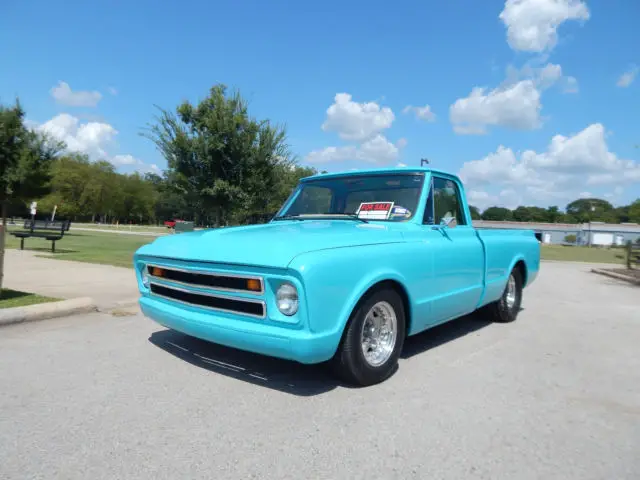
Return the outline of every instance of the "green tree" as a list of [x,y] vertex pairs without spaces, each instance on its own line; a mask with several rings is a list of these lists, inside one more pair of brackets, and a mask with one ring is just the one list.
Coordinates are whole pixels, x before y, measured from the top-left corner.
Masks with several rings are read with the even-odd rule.
[[121,210],[118,217],[122,219],[142,223],[144,220],[155,219],[155,207],[157,203],[158,193],[151,182],[148,181],[138,173],[134,173],[130,175],[122,175],[120,180],[123,193],[123,200],[120,206]]
[[110,163],[106,161],[99,161],[91,164],[91,174],[89,179],[84,188],[80,201],[83,211],[91,213],[93,222],[97,216],[103,222],[108,222],[110,218],[116,217],[124,211],[124,193],[123,186],[121,182],[121,176],[115,172],[115,167]]
[[614,209],[612,205],[608,201],[596,198],[582,198],[569,203],[566,208],[567,214],[574,216],[580,221],[584,222],[589,221],[615,221],[615,217],[612,213]]
[[267,212],[277,194],[280,181],[278,176],[279,166],[285,167],[293,164],[283,128],[272,126],[268,120],[256,120],[249,115],[246,101],[237,92],[227,97],[225,85],[216,85],[211,88],[208,96],[197,105],[185,102],[178,106],[175,113],[160,109],[161,113],[154,124],[143,135],[152,140],[167,161],[171,188],[183,195],[190,208],[194,210],[200,223],[226,224],[234,219],[252,213]]
[[480,212],[478,208],[472,205],[469,205],[470,215],[471,213],[472,220],[480,220],[482,217]]
[[628,207],[628,217],[629,215],[628,221],[636,223],[640,223],[640,198],[636,200]]
[[521,222],[529,222],[533,220],[533,216],[531,212],[529,207],[520,206],[513,210],[512,216],[514,220]]
[[17,99],[15,105],[10,108],[0,104],[0,199],[2,214],[2,231],[0,235],[0,289],[3,281],[4,257],[4,250],[8,209],[9,203],[22,202],[37,198],[46,193],[49,187],[51,163],[65,146],[61,143],[53,141],[47,136],[29,129],[24,125],[24,111]]
[[551,223],[555,223],[558,222],[561,217],[561,213],[559,211],[559,207],[557,206],[551,206],[547,208],[546,213],[547,221]]
[[86,197],[85,190],[91,181],[93,166],[85,154],[72,153],[63,156],[56,160],[51,167],[51,192],[46,196],[38,201],[40,211],[52,212],[55,206],[57,215],[68,218],[73,218],[86,215],[85,208]]
[[506,221],[513,220],[513,216],[512,211],[506,208],[494,206],[487,209],[482,213],[482,219],[489,221]]

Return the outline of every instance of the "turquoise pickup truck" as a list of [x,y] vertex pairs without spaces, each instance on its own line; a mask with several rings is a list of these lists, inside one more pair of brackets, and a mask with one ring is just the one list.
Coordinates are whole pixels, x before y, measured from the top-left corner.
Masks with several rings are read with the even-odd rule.
[[139,303],[143,314],[163,326],[195,337],[231,347],[308,364],[326,362],[347,382],[363,387],[384,381],[395,371],[406,337],[478,310],[497,322],[512,322],[519,313],[524,288],[536,280],[540,263],[540,246],[532,230],[479,230],[473,227],[463,185],[457,176],[430,168],[392,168],[317,175],[302,179],[277,214],[266,224],[204,230],[162,237],[138,249],[133,258],[140,294]]

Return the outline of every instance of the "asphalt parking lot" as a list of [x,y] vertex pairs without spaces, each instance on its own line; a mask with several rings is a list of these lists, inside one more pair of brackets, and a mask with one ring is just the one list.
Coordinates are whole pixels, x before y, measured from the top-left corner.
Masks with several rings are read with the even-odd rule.
[[231,350],[171,333],[140,316],[117,317],[95,314],[0,328],[0,479],[112,479],[116,478],[191,479],[263,478],[294,479],[437,479],[489,478],[496,479],[640,479],[640,288],[590,273],[586,265],[545,262],[538,281],[526,291],[519,320],[507,325],[486,324],[478,317],[463,318],[410,340],[397,373],[385,383],[363,390],[337,385],[322,367],[308,367]]

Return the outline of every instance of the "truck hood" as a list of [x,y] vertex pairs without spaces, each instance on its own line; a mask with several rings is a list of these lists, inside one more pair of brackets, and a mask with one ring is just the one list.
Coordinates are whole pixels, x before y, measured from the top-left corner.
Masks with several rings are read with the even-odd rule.
[[204,230],[164,236],[140,248],[135,255],[170,258],[179,260],[209,262],[282,268],[286,268],[293,258],[302,253],[335,248],[398,242],[403,241],[403,236],[398,230],[399,224],[388,224],[362,223],[349,220],[305,220],[303,221],[280,221],[267,224]]

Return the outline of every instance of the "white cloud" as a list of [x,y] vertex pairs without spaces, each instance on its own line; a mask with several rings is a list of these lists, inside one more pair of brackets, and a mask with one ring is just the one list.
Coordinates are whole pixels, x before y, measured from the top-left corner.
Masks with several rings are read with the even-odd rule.
[[509,65],[506,70],[506,78],[499,86],[487,92],[485,87],[475,87],[468,97],[459,99],[450,106],[450,119],[457,134],[476,135],[486,134],[489,126],[497,126],[519,130],[530,130],[538,128],[542,123],[540,116],[542,108],[541,97],[543,92],[557,84],[564,84],[564,93],[577,93],[577,81],[574,77],[564,76],[561,65],[550,63],[543,64],[539,57],[519,68]]
[[476,207],[482,211],[492,206],[502,206],[510,209],[514,209],[521,204],[521,198],[515,190],[510,189],[506,189],[496,194],[491,194],[483,190],[468,190],[466,194],[468,203]]
[[537,177],[536,172],[531,170],[526,164],[518,159],[514,151],[501,145],[494,153],[491,153],[481,160],[475,160],[464,163],[459,172],[459,175],[463,182],[473,185],[479,186],[492,184],[509,185],[522,185],[536,183],[533,178]]
[[605,135],[605,127],[598,123],[590,125],[574,136],[568,137],[561,135],[556,135],[552,139],[547,152],[542,154],[535,154],[535,152],[525,152],[527,165],[537,169],[544,169],[551,172],[570,174],[605,173],[621,173],[630,168],[637,168],[633,162],[618,159],[616,155],[608,150]]
[[507,66],[507,78],[503,84],[503,88],[514,84],[522,80],[532,80],[539,91],[544,91],[559,83],[563,85],[565,93],[576,93],[578,88],[578,83],[576,78],[571,76],[564,76],[562,67],[558,64],[548,63],[544,65],[537,65],[540,59],[535,59],[526,63],[522,68],[518,69],[512,66]]
[[332,163],[342,161],[361,161],[378,165],[386,165],[394,162],[398,160],[400,154],[400,150],[406,145],[406,139],[400,139],[395,145],[392,143],[381,134],[377,134],[376,136],[359,145],[351,145],[339,147],[328,147],[321,150],[312,151],[307,155],[306,160],[308,163],[317,164]]
[[450,119],[454,126],[454,130],[460,134],[486,134],[488,126],[498,126],[521,130],[531,130],[540,126],[541,96],[533,80],[522,80],[512,85],[502,86],[488,92],[482,87],[474,87],[468,97],[459,99],[450,106]]
[[141,162],[136,169],[139,172],[143,174],[146,173],[152,173],[159,174],[161,173],[161,169],[159,168],[157,164],[146,164]]
[[105,149],[111,142],[118,133],[116,129],[109,124],[100,122],[89,122],[81,124],[78,118],[66,113],[62,113],[35,128],[48,133],[54,137],[65,142],[69,150],[85,153],[94,159],[99,158],[106,158],[108,155]]
[[484,159],[465,162],[458,173],[470,191],[484,191],[487,197],[483,198],[481,193],[475,193],[477,201],[495,202],[502,199],[489,191],[498,188],[509,189],[529,197],[533,203],[555,202],[559,200],[575,198],[588,185],[615,185],[621,190],[621,184],[640,182],[640,163],[619,158],[608,149],[604,125],[596,123],[571,136],[556,135],[552,138],[546,151],[541,153],[530,150],[518,153],[501,145],[495,152],[488,155]]
[[562,76],[562,69],[560,65],[556,64],[549,63],[540,69],[538,75],[538,82],[539,86],[543,89],[548,88],[556,83]]
[[341,139],[361,142],[369,139],[375,136],[384,130],[390,127],[395,118],[392,110],[388,107],[382,107],[374,102],[358,103],[353,101],[351,95],[346,93],[339,93],[335,95],[334,102],[327,110],[327,117],[322,126],[323,131],[336,131]]
[[504,8],[499,17],[507,29],[507,39],[510,46],[513,50],[532,52],[538,52],[551,51],[558,43],[558,28],[567,21],[587,21],[590,17],[590,13],[586,4],[581,0],[506,0]]
[[428,104],[423,107],[413,106],[409,105],[404,108],[403,111],[404,114],[410,113],[411,111],[415,112],[416,118],[430,122],[434,122],[436,119],[436,115],[431,111],[431,107]]
[[59,140],[65,142],[68,151],[79,152],[88,155],[91,160],[107,160],[117,167],[126,166],[135,166],[138,171],[144,172],[151,171],[159,174],[160,168],[154,164],[149,165],[129,154],[121,154],[112,156],[107,152],[119,132],[109,123],[91,121],[83,123],[76,117],[66,113],[62,113],[42,124],[32,121],[28,121],[28,127],[46,133]]
[[576,78],[572,76],[568,76],[565,81],[564,92],[567,93],[578,93],[579,90],[578,83]]
[[160,174],[161,172],[160,168],[155,164],[146,164],[141,160],[129,154],[124,155],[116,155],[112,157],[109,161],[117,167],[124,166],[131,166],[135,167],[134,170],[139,172],[143,174],[146,173],[153,173]]
[[631,84],[635,79],[639,70],[637,66],[632,66],[629,70],[620,76],[616,84],[619,87],[625,88],[631,85]]
[[134,165],[142,162],[138,159],[131,155],[127,154],[125,155],[115,155],[111,160],[111,164],[112,162],[115,166]]
[[97,91],[72,91],[72,90],[68,83],[60,81],[57,85],[51,88],[50,92],[57,103],[67,106],[82,107],[96,107],[102,97],[101,93]]

